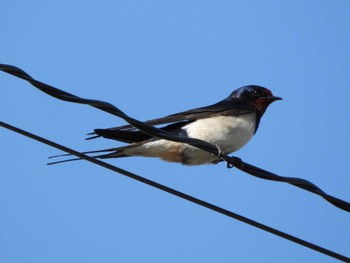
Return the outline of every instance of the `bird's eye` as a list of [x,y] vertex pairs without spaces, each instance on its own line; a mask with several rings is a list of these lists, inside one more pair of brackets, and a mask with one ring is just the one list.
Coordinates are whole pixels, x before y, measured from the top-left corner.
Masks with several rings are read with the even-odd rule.
[[251,93],[253,96],[259,96],[259,94],[257,90],[253,89],[252,88]]

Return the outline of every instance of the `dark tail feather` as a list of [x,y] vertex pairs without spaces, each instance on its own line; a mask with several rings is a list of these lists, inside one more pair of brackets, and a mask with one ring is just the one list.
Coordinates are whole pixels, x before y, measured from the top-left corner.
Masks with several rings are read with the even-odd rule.
[[79,160],[82,160],[82,158],[74,158],[72,159],[63,160],[59,161],[51,162],[47,163],[47,165],[51,165],[67,162]]
[[86,135],[94,135],[92,136],[88,137],[84,140],[89,140],[101,137],[101,135],[97,135],[94,133],[90,133]]
[[[122,153],[121,148],[110,148],[112,149],[108,149],[91,151],[81,152],[84,154],[96,153],[105,152],[113,152],[111,153],[103,154],[99,155],[91,156],[92,158],[101,159],[112,158],[127,157],[128,155]],[[64,160],[51,162],[47,163],[47,165],[51,165],[61,163],[79,160],[81,160],[84,158],[71,158],[73,159],[68,159]],[[60,154],[62,155],[50,156],[49,158],[63,157],[68,156],[72,156],[72,154]]]
[[[115,148],[109,148],[111,149],[107,149],[99,150],[90,151],[80,152],[84,154],[98,153],[103,152],[109,152],[118,150]],[[52,158],[63,157],[68,156],[72,156],[72,154],[68,154],[69,153],[65,154],[61,154],[47,157],[50,159]]]

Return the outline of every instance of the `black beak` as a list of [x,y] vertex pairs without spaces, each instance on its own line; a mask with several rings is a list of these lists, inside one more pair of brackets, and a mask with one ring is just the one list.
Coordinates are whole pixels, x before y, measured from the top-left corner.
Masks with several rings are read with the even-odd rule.
[[266,97],[266,99],[272,102],[278,100],[284,100],[280,97],[274,96],[268,96],[270,97]]

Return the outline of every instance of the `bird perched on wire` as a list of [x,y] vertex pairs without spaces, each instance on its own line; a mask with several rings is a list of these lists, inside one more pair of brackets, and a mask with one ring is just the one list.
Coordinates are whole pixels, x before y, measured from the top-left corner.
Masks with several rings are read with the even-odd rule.
[[[194,138],[202,140],[217,146],[220,151],[229,154],[238,150],[244,146],[252,137],[258,129],[261,118],[271,103],[282,98],[274,96],[269,89],[255,85],[244,86],[232,92],[228,97],[221,101],[209,106],[193,109],[156,119],[151,120],[144,122],[150,125],[155,125],[168,124],[160,128],[177,136]],[[181,163],[185,165],[199,165],[219,162],[220,158],[207,152],[187,144],[156,138],[140,131],[131,125],[122,126],[106,129],[94,129],[95,136],[90,138],[102,137],[128,143],[128,145],[116,148],[85,152],[86,153],[104,153],[93,157],[102,159],[111,158],[117,158],[133,156],[154,157],[160,158],[166,161]],[[81,158],[75,158],[61,161],[53,162],[51,164],[76,160]]]

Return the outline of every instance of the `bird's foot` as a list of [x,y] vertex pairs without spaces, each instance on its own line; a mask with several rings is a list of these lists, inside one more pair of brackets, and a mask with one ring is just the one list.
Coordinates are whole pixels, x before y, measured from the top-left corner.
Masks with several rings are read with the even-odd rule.
[[227,168],[231,168],[236,167],[240,169],[243,167],[243,161],[238,157],[233,156],[231,157],[226,155],[221,149],[219,145],[215,144],[216,147],[218,151],[217,157],[218,157],[217,161],[214,162],[216,163],[220,163],[218,162],[226,161],[227,163]]
[[243,167],[243,161],[238,157],[236,157],[232,156],[234,157],[229,157],[229,160],[225,160],[227,161],[227,168],[231,168],[235,167],[239,168],[239,169]]
[[216,147],[218,152],[217,157],[218,158],[217,162],[225,161],[224,160],[223,156],[226,154],[221,150],[221,149],[219,145],[217,144],[215,144]]

